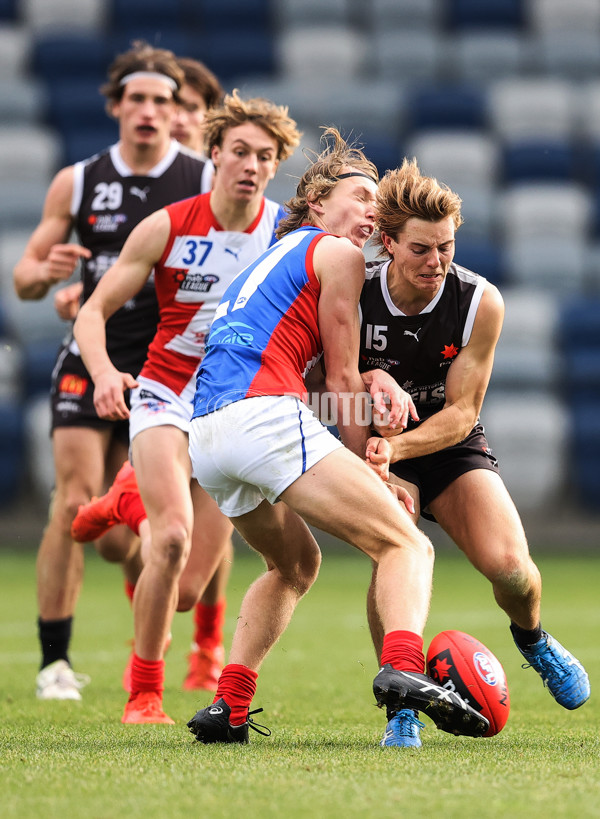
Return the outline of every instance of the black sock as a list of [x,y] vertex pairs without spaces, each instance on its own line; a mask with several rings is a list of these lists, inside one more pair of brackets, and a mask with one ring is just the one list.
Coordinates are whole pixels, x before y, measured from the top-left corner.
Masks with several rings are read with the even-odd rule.
[[542,635],[542,631],[541,622],[534,630],[526,630],[519,627],[513,622],[511,622],[510,627],[514,639],[518,647],[525,649],[530,647],[541,639]]
[[68,652],[71,637],[72,623],[73,618],[69,617],[58,620],[43,620],[38,617],[38,632],[42,650],[42,660],[41,669],[56,661],[62,659],[69,663]]

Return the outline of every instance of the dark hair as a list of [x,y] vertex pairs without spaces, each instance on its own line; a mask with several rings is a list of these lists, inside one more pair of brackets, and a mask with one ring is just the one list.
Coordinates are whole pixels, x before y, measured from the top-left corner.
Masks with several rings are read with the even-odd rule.
[[176,89],[173,93],[174,100],[178,101],[177,93],[184,81],[184,70],[179,66],[175,56],[171,50],[155,48],[144,41],[139,40],[132,42],[132,48],[116,57],[109,67],[108,72],[108,81],[100,87],[100,91],[107,99],[107,110],[111,114],[112,104],[121,100],[124,93],[125,87],[122,83],[123,78],[132,73],[140,71],[148,71],[162,74],[175,83]]
[[214,108],[222,103],[224,92],[222,87],[215,74],[202,63],[191,58],[177,58],[177,62],[184,73],[184,83],[192,87],[203,99],[208,109]]

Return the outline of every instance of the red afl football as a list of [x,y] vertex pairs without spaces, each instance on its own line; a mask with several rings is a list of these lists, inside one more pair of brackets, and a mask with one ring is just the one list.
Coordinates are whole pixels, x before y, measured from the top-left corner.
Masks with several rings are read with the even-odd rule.
[[494,655],[486,646],[469,634],[454,630],[448,630],[440,633],[431,641],[426,657],[428,674],[441,686],[457,693],[472,707],[484,715],[490,723],[490,728],[484,736],[489,737],[496,735],[502,730],[508,719],[510,707],[509,694],[506,678],[502,665]]

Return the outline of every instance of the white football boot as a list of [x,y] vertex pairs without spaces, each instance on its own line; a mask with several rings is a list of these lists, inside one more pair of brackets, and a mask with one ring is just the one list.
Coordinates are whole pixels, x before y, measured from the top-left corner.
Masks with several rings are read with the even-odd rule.
[[39,699],[46,700],[82,700],[80,690],[90,682],[90,677],[84,674],[75,673],[65,660],[60,659],[44,667],[38,674],[36,680],[37,689],[36,694]]

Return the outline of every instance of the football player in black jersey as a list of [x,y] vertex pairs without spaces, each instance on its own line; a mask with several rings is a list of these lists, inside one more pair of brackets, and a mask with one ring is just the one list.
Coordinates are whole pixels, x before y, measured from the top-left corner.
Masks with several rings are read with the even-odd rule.
[[[59,171],[48,190],[41,219],[13,272],[16,291],[22,299],[42,299],[54,285],[69,280],[79,263],[82,269],[83,299],[87,299],[106,270],[112,264],[133,227],[146,216],[165,205],[201,192],[205,160],[179,146],[169,135],[185,75],[171,52],[139,42],[112,62],[106,85],[101,89],[107,100],[107,110],[119,123],[120,142],[92,158]],[[83,548],[71,540],[70,527],[77,508],[109,485],[128,453],[128,425],[99,419],[93,407],[93,385],[81,361],[76,345],[70,337],[60,350],[52,381],[52,432],[55,469],[55,486],[49,521],[41,541],[37,563],[39,618],[38,624],[42,653],[41,669],[37,679],[38,698],[81,700],[80,689],[87,679],[72,672],[68,654],[73,616],[83,577]],[[114,360],[138,373],[156,328],[157,308],[153,286],[147,287],[127,306],[106,333]],[[107,536],[102,553],[108,556],[113,542],[118,560],[131,543],[131,559],[125,573],[134,582],[140,569],[132,532],[119,526]],[[68,241],[73,228],[78,232],[79,243]]]
[[[491,582],[497,604],[506,612],[517,648],[542,678],[554,698],[567,709],[578,708],[589,698],[589,678],[580,663],[540,626],[541,578],[530,554],[520,517],[502,480],[479,419],[504,315],[503,299],[495,286],[454,262],[455,232],[462,222],[460,197],[434,179],[421,175],[416,161],[405,160],[401,168],[386,173],[378,188],[377,217],[383,261],[369,262],[361,300],[361,370],[381,368],[390,374],[389,394],[408,393],[413,402],[407,425],[391,429],[381,421],[377,430],[391,443],[391,477],[410,492],[415,502],[415,521],[420,514],[434,518],[478,570]],[[397,745],[417,744],[419,728],[410,714],[392,715],[382,744]],[[368,609],[371,630],[378,657],[381,651],[382,632],[371,587]],[[378,437],[369,441],[370,459],[377,461]]]

